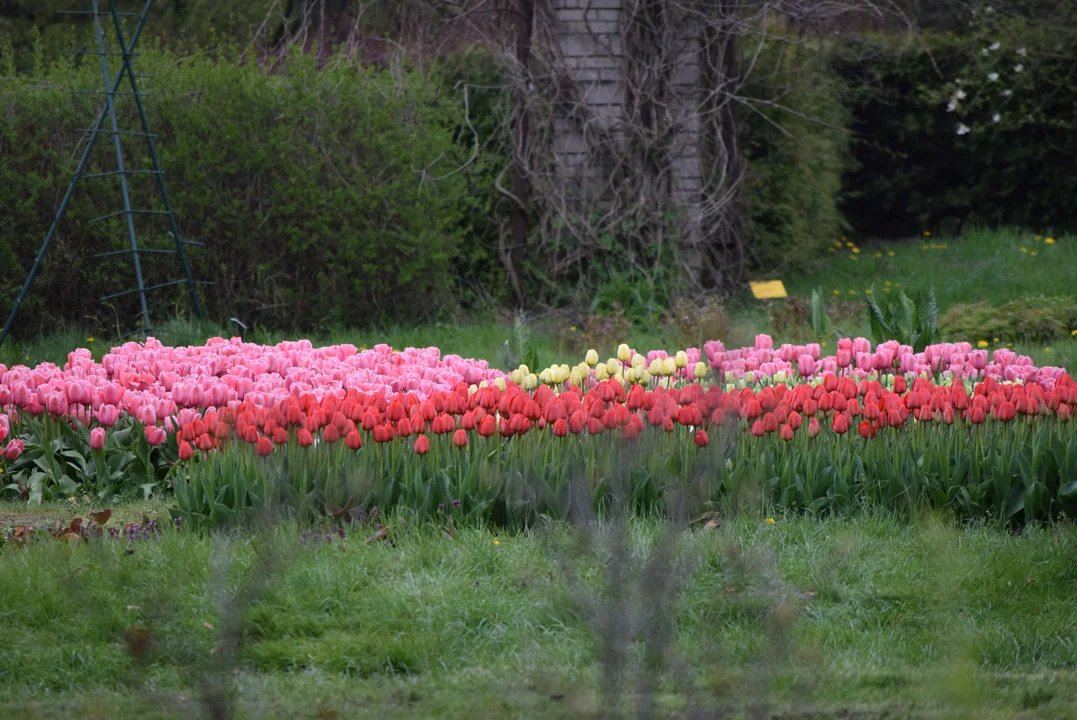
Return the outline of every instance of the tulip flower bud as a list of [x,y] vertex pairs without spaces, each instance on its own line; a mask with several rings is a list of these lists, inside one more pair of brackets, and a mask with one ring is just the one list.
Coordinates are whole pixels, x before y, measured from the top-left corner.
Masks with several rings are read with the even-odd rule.
[[573,371],[569,377],[569,384],[573,386],[581,386],[583,382],[582,377],[578,371]]
[[612,375],[622,368],[622,363],[615,358],[611,358],[606,363],[607,367],[607,371]]
[[595,379],[600,382],[607,379],[609,376],[607,365],[604,363],[599,363],[595,368]]
[[538,377],[533,374],[529,374],[524,380],[522,386],[524,390],[530,391],[535,389],[538,385]]
[[493,381],[493,385],[497,387],[500,391],[504,392],[506,384],[504,378],[497,378]]
[[675,375],[678,367],[684,367],[679,365],[676,360],[677,359],[668,357],[663,360],[663,368],[665,376],[670,376]]
[[644,369],[646,365],[646,361],[644,356],[637,354],[632,357],[631,366],[637,370]]
[[469,395],[472,395],[478,392],[478,386],[474,384],[473,384],[468,387]]
[[624,371],[624,378],[627,383],[635,383],[638,376],[636,370],[633,368],[629,368]]
[[551,368],[546,368],[539,373],[538,378],[541,383],[546,384],[553,384],[554,381],[551,375]]
[[489,386],[489,383],[484,380],[479,383],[478,387],[481,389],[481,388],[485,388]]
[[570,367],[566,363],[559,366],[557,375],[556,376],[558,383],[562,383],[566,381],[570,375],[571,371]]
[[687,355],[685,351],[681,350],[676,353],[675,358],[675,363],[677,368],[686,368],[688,361]]
[[617,359],[623,362],[628,362],[631,357],[631,351],[627,344],[620,344],[617,351]]
[[702,379],[706,376],[708,369],[706,363],[701,361],[696,363],[694,367],[693,374],[694,378],[698,380]]
[[597,351],[594,349],[589,349],[586,353],[585,357],[585,361],[589,367],[593,367],[599,363]]
[[784,370],[776,370],[773,376],[774,381],[778,383],[785,383],[787,379],[787,376]]
[[655,358],[650,364],[647,369],[652,376],[660,376],[664,374],[664,366],[660,358]]
[[651,374],[645,369],[637,371],[638,379],[638,383],[643,386],[648,386],[651,381]]
[[532,373],[526,364],[521,364],[518,368],[524,376],[525,376]]

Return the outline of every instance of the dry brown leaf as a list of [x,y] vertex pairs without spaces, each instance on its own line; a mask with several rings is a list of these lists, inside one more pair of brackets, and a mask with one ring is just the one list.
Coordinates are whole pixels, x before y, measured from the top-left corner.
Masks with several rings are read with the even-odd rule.
[[88,513],[90,517],[97,525],[102,526],[111,518],[112,512],[110,508],[98,511]]

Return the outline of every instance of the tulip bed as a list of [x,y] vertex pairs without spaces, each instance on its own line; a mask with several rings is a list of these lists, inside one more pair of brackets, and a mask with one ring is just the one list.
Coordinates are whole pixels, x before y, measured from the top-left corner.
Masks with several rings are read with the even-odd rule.
[[1039,367],[1007,350],[979,351],[964,343],[931,346],[918,353],[893,341],[874,347],[865,339],[841,340],[834,356],[823,357],[819,345],[773,347],[770,337],[760,335],[754,347],[728,351],[717,341],[676,353],[636,353],[624,345],[604,364],[592,350],[579,366],[556,365],[535,373],[523,365],[507,374],[478,361],[442,354],[435,348],[395,352],[385,345],[362,351],[348,345],[314,348],[306,341],[264,346],[217,338],[200,347],[165,347],[154,341],[117,347],[97,363],[86,350],[72,352],[65,366],[0,367],[0,482],[7,497],[37,501],[89,492],[101,501],[140,488],[148,495],[170,487],[179,517],[193,525],[229,523],[248,511],[285,510],[309,519],[399,508],[421,515],[514,524],[565,515],[576,502],[602,507],[619,500],[644,510],[662,509],[675,497],[694,512],[750,497],[792,510],[835,514],[866,503],[894,509],[945,508],[959,516],[993,515],[1017,523],[1077,512],[1077,386],[1061,368]]

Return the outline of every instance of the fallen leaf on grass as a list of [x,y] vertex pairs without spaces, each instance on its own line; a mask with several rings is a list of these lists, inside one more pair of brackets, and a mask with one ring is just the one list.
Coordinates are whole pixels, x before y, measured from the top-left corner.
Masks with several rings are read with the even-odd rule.
[[90,517],[97,525],[102,526],[111,518],[112,512],[110,508],[98,511],[88,513]]
[[388,527],[383,527],[366,539],[365,543],[370,543],[380,541],[388,541],[390,538]]

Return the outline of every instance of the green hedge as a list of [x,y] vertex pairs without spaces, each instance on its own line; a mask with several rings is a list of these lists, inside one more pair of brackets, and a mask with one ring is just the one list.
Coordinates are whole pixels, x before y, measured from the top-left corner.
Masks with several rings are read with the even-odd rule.
[[838,207],[842,175],[848,163],[845,111],[841,104],[841,86],[822,53],[793,45],[773,43],[760,55],[742,95],[742,151],[747,160],[744,194],[745,204],[745,235],[749,268],[755,276],[792,274],[827,257],[825,249],[842,234],[845,225]]
[[[1077,174],[1072,171],[1077,152],[1077,75],[1073,74],[1074,36],[1011,23],[958,36],[932,37],[913,45],[884,38],[842,42],[833,53],[833,66],[846,85],[845,103],[852,115],[852,148],[857,166],[844,177],[843,211],[858,234],[885,237],[917,236],[924,230],[959,232],[964,225],[1014,225],[1055,233],[1077,230]],[[947,106],[960,90],[964,95],[951,111]],[[997,38],[998,50],[989,49]]]
[[[477,254],[468,222],[468,171],[451,174],[467,160],[473,144],[456,136],[463,112],[457,97],[442,92],[432,76],[335,64],[319,69],[314,59],[296,54],[284,66],[267,69],[230,58],[178,57],[150,50],[139,58],[139,71],[154,76],[148,107],[174,206],[186,237],[206,244],[190,252],[197,278],[216,283],[203,289],[209,314],[216,319],[236,318],[282,328],[316,329],[318,325],[360,325],[386,320],[423,319],[455,305],[458,294],[451,264],[463,256]],[[57,64],[6,96],[0,115],[0,296],[0,308],[8,309],[48,226],[81,150],[79,129],[93,123],[99,96],[66,94],[68,88],[99,89],[101,77],[91,63],[82,69]],[[127,259],[92,259],[94,253],[125,248],[127,241],[121,219],[88,226],[89,219],[121,208],[116,179],[90,179],[82,183],[21,316],[20,331],[32,331],[64,322],[127,329],[134,326],[135,297],[99,305],[96,298],[134,286],[133,272]],[[178,267],[166,255],[145,258],[147,284],[178,278]],[[168,248],[165,222],[145,216],[136,220],[147,247]],[[152,312],[159,320],[187,307],[182,291],[154,293]],[[132,179],[135,207],[158,207],[151,178]],[[94,151],[98,169],[112,168],[111,141],[105,137]],[[149,167],[143,149],[126,137],[129,167]],[[138,125],[132,103],[122,102],[120,125],[131,130]]]

